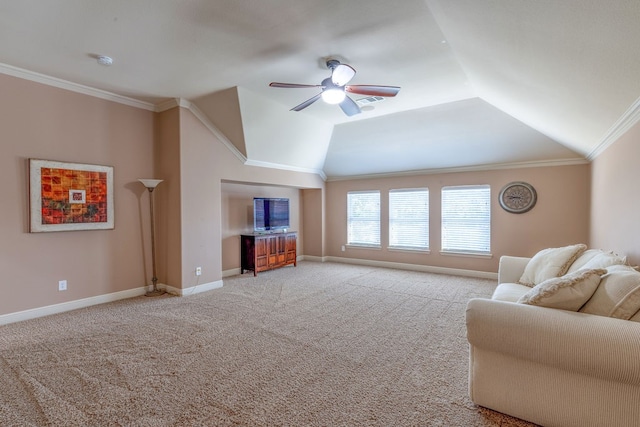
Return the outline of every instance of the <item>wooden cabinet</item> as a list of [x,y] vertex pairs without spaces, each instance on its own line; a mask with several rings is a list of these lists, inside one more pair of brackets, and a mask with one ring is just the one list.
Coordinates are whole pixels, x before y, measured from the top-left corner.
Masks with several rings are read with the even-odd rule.
[[297,232],[283,232],[285,233],[263,234],[251,234],[241,235],[241,275],[247,270],[253,271],[255,276],[258,272],[281,267],[292,264],[297,265]]

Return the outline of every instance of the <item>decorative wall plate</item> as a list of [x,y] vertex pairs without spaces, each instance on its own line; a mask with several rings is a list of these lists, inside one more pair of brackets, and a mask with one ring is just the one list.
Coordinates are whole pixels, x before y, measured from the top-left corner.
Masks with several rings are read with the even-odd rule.
[[535,189],[530,184],[523,182],[511,182],[502,188],[499,195],[499,202],[502,208],[508,212],[515,213],[524,213],[529,211],[535,206],[537,199],[537,195]]

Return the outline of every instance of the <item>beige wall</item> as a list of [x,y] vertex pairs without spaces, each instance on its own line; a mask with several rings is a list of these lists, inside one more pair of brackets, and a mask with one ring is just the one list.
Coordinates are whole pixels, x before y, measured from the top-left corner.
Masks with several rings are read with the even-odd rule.
[[626,255],[630,263],[634,265],[640,264],[640,230],[638,226],[640,215],[640,196],[638,192],[638,184],[640,180],[640,124],[636,124],[633,128],[626,132],[619,140],[609,147],[592,162],[592,170],[591,241],[592,246]]
[[[3,293],[0,303],[0,315],[136,288],[151,281],[150,249],[148,245],[149,209],[147,190],[136,179],[153,177],[153,112],[139,109],[0,74],[0,92],[3,100],[0,104],[0,130],[1,134],[0,179],[3,183],[0,210],[0,271],[2,275]],[[115,230],[34,233],[28,233],[28,178],[27,159],[32,158],[114,166],[114,188]],[[58,292],[58,280],[68,280],[68,291]]]
[[[586,164],[581,165],[471,172],[420,175],[344,181],[332,181],[327,183],[327,255],[332,256],[491,272],[496,272],[500,255],[531,256],[540,249],[576,243],[588,243],[589,226],[590,166]],[[492,235],[491,246],[492,258],[445,255],[440,254],[440,191],[443,186],[473,185],[489,184],[491,188]],[[393,189],[427,187],[430,193],[430,254],[405,251],[388,250],[388,191]],[[381,190],[381,234],[382,250],[347,247],[344,253],[340,247],[347,244],[346,206],[347,192],[358,190]],[[525,181],[535,186],[539,200],[533,210],[523,214],[511,214],[501,209],[498,202],[498,194],[503,186],[512,181]]]
[[[325,184],[318,175],[274,169],[244,166],[190,111],[180,108],[157,113],[0,74],[0,91],[5,101],[0,106],[1,143],[0,176],[5,183],[1,211],[0,267],[4,283],[12,288],[0,300],[0,315],[61,304],[122,291],[138,290],[152,282],[150,232],[149,194],[137,178],[156,178],[164,180],[154,192],[156,212],[157,272],[159,282],[178,288],[187,288],[199,283],[216,282],[222,279],[222,201],[221,182],[225,180],[285,187],[297,194],[293,187],[323,189]],[[44,233],[28,233],[28,158],[34,158],[114,166],[115,230],[106,230]],[[58,280],[68,280],[68,291],[58,292]],[[202,277],[195,278],[195,266],[203,267]]]
[[180,139],[180,121],[178,109],[172,109],[155,115],[155,124],[154,166],[155,178],[164,180],[154,191],[156,226],[156,250],[157,276],[162,284],[181,283],[182,272],[181,251],[182,242],[181,213],[181,179],[180,168],[181,164]]
[[[302,246],[305,239],[301,230],[299,192],[297,188],[324,189],[324,181],[316,174],[289,171],[280,169],[246,166],[197,118],[188,109],[180,108],[180,141],[181,217],[179,221],[182,232],[181,253],[182,276],[180,282],[174,281],[166,283],[178,288],[187,288],[200,283],[212,283],[222,279],[223,271],[240,267],[239,249],[232,241],[226,240],[232,233],[223,226],[223,216],[236,209],[242,209],[234,205],[230,206],[224,203],[223,182],[233,182],[248,185],[247,192],[263,191],[274,194],[283,194],[275,188],[289,188],[287,192],[294,203],[293,208],[298,221],[293,226],[298,228]],[[201,277],[196,278],[195,269],[198,265],[203,268]],[[234,223],[233,228],[241,227],[240,222]],[[261,186],[266,186],[265,190],[256,190]],[[268,135],[265,135],[265,143],[268,143]]]
[[326,225],[325,204],[325,191],[317,189],[307,189],[302,191],[303,203],[303,230],[305,238],[303,252],[306,256],[318,258],[325,256]]
[[[640,154],[640,124],[634,127],[589,165],[567,166],[408,176],[362,180],[323,182],[318,175],[245,165],[188,110],[179,107],[160,114],[0,74],[0,90],[5,101],[0,105],[1,143],[0,175],[4,183],[1,210],[0,270],[8,291],[0,301],[0,315],[135,289],[151,282],[151,261],[148,193],[136,178],[147,177],[165,179],[154,194],[156,202],[158,250],[158,276],[161,282],[180,288],[221,280],[223,271],[239,268],[239,249],[234,239],[246,225],[248,200],[255,194],[280,195],[284,190],[296,202],[297,230],[301,235],[298,255],[344,257],[495,272],[500,254],[529,255],[542,248],[580,242],[626,254],[632,263],[640,264],[639,236],[635,224],[640,203],[633,193],[640,174],[635,164]],[[42,233],[28,233],[28,182],[27,159],[34,158],[114,166],[115,230]],[[493,235],[491,259],[439,255],[439,191],[443,185],[490,184],[492,188]],[[386,192],[392,188],[427,186],[431,192],[431,254],[386,251]],[[378,251],[351,249],[341,253],[340,246],[346,243],[346,191],[377,188],[383,192],[383,249]],[[497,204],[497,194],[504,184],[517,180],[529,181],[538,190],[539,202],[531,212],[521,215],[505,213]],[[59,293],[56,284],[66,278],[69,289]],[[203,276],[196,279],[194,272],[196,266],[203,267]]]

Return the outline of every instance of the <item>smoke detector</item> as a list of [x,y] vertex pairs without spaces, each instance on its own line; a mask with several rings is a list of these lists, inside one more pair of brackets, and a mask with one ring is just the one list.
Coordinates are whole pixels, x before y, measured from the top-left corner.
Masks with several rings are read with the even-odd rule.
[[97,57],[97,60],[98,64],[106,66],[108,66],[112,65],[113,61],[114,60],[110,57],[102,55],[101,55]]

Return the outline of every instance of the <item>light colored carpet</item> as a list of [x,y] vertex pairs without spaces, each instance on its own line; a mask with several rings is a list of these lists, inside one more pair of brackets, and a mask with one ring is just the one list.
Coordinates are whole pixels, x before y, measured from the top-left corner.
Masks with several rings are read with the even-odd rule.
[[302,262],[295,266],[258,274],[246,274],[225,279],[221,289],[185,297],[140,297],[0,327],[0,426],[443,426],[533,426],[520,420],[474,406],[467,395],[468,350],[464,320],[466,302],[473,297],[488,297],[495,286],[494,281],[379,268],[328,263]]

